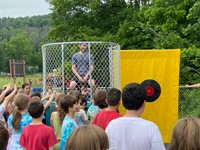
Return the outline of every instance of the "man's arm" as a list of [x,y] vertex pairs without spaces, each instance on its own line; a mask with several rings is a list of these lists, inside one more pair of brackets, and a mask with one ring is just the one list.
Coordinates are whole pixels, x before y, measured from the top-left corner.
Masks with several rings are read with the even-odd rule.
[[188,87],[194,87],[199,88],[200,87],[200,83],[196,84],[189,85],[188,84],[184,86]]

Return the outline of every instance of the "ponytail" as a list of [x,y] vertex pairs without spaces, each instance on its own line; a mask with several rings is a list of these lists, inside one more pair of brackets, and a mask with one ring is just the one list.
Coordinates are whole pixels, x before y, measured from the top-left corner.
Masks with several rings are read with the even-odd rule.
[[21,111],[19,111],[17,106],[16,105],[12,113],[13,117],[12,121],[12,125],[14,130],[15,131],[19,130],[20,126],[20,121],[21,123],[22,116],[20,112]]
[[58,108],[58,113],[60,126],[62,126],[62,123],[66,115],[66,114],[63,109],[62,110],[59,106]]

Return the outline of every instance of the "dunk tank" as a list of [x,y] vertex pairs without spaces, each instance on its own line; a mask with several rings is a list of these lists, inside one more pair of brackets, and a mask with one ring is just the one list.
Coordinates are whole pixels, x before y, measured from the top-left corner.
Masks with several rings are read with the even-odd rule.
[[[53,43],[47,44],[42,46],[43,64],[43,89],[44,93],[51,91],[55,91],[67,93],[70,89],[70,83],[74,75],[72,71],[72,55],[80,51],[79,45],[83,42],[63,42],[61,43]],[[85,42],[88,46],[88,53],[92,55],[94,63],[94,68],[93,72],[89,74],[89,79],[93,79],[95,82],[95,89],[106,90],[111,87],[120,88],[120,45],[116,43],[108,42]],[[88,83],[82,84],[84,83],[78,83],[75,89],[80,90],[80,92],[89,94],[87,95],[91,97],[95,90],[90,87]],[[89,57],[89,66],[91,66],[92,58]]]
[[[141,117],[148,120],[152,121],[158,125],[162,135],[164,143],[169,143],[171,138],[171,133],[174,125],[178,118],[178,97],[179,92],[178,88],[179,84],[180,54],[180,49],[145,50],[120,50],[120,44],[109,42],[86,42],[88,45],[88,53],[93,55],[94,63],[94,70],[89,77],[95,80],[96,89],[102,90],[106,90],[113,87],[121,89],[127,84],[133,82],[141,83],[145,87],[147,94],[147,103],[144,112]],[[80,51],[79,46],[82,42],[64,42],[62,43],[51,43],[42,46],[43,60],[43,89],[44,93],[50,91],[57,91],[66,93],[70,90],[69,86],[73,76],[72,69],[72,55]],[[88,94],[88,97],[92,97],[95,89],[87,85],[77,85],[76,88]],[[125,114],[125,108],[120,104],[119,110],[122,115]],[[91,62],[91,58],[89,58],[89,62]]]

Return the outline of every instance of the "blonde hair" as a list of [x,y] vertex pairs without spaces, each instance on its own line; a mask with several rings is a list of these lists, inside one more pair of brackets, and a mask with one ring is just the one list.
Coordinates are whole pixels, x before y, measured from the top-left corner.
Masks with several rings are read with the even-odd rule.
[[193,117],[189,117],[191,118],[185,118],[181,119],[175,124],[172,135],[171,142],[169,146],[169,150],[195,150],[200,149],[200,119]]
[[93,125],[83,125],[85,126],[81,126],[73,130],[67,141],[66,145],[65,146],[65,150],[101,150],[105,150],[109,148],[109,144],[107,135],[104,130],[97,126]]
[[15,106],[12,113],[13,117],[12,124],[13,128],[15,131],[19,130],[20,126],[20,123],[22,118],[21,111],[25,110],[27,107],[29,102],[29,98],[25,95],[23,94],[19,94],[15,97],[14,102]]

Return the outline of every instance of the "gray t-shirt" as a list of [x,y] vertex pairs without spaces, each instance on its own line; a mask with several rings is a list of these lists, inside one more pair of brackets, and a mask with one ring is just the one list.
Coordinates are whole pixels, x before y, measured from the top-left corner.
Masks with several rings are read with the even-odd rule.
[[90,66],[94,66],[94,59],[92,54],[87,53],[83,55],[80,54],[80,52],[76,52],[78,53],[73,54],[72,59],[72,64],[75,65],[76,65],[76,69],[80,76],[83,76],[81,77],[85,76],[88,71],[89,71],[90,67]]

